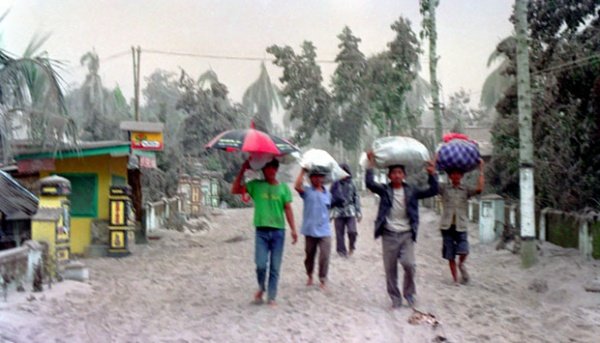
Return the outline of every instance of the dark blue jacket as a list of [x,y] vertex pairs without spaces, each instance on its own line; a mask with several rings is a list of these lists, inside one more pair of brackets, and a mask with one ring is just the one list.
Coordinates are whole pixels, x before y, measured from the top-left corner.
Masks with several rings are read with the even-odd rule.
[[[417,237],[419,220],[418,201],[420,199],[435,196],[438,192],[438,183],[435,176],[429,174],[428,178],[429,188],[422,190],[403,182],[407,213],[412,233],[412,237],[415,242]],[[373,169],[367,169],[365,179],[366,185],[369,190],[379,195],[380,199],[377,217],[375,223],[375,229],[374,234],[375,238],[381,236],[386,226],[388,216],[391,210],[393,203],[393,189],[391,184],[382,184],[374,181]]]

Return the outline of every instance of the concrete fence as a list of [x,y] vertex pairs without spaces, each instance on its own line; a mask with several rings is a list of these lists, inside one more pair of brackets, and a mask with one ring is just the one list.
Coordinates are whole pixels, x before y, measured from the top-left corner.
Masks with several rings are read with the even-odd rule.
[[[578,249],[584,258],[589,258],[600,259],[600,213],[591,213],[585,214],[565,212],[549,208],[546,208],[540,211],[536,211],[536,238],[541,241],[546,241],[562,247]],[[519,229],[520,225],[519,203],[509,203],[503,205],[503,211],[504,215],[495,219],[496,223],[496,235],[501,234],[504,226],[508,226]],[[480,217],[480,200],[472,199],[468,203],[468,217],[472,222],[479,223]]]
[[163,228],[168,221],[176,217],[182,213],[182,202],[179,197],[165,198],[159,201],[146,203],[145,210],[145,224],[146,236],[153,231],[159,228]]
[[47,246],[35,241],[26,241],[22,246],[10,249],[0,251],[0,286],[5,300],[8,288],[13,286],[17,289],[23,289],[25,284],[33,281],[35,269],[38,265],[44,266],[44,256],[46,256]]

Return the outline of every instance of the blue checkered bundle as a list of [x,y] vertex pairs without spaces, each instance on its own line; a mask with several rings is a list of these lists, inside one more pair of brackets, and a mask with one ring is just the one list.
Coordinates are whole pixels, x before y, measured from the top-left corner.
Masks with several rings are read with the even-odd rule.
[[480,162],[480,155],[478,145],[474,142],[461,139],[453,139],[448,142],[443,144],[439,149],[437,153],[437,169],[446,171],[454,169],[459,170],[465,173],[476,169]]

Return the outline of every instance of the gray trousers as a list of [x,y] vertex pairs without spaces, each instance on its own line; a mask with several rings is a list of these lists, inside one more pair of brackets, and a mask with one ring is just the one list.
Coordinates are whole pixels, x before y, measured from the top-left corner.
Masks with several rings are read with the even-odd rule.
[[356,217],[338,217],[334,219],[334,224],[336,232],[336,251],[343,255],[347,254],[345,243],[345,232],[347,228],[347,232],[349,241],[349,250],[354,252],[357,233]]
[[305,236],[305,252],[306,254],[304,263],[305,265],[307,275],[312,276],[314,269],[315,257],[318,247],[319,251],[318,266],[319,267],[318,276],[320,281],[325,282],[327,278],[331,248],[331,237],[317,237]]
[[402,295],[398,287],[398,260],[404,269],[403,293],[405,297],[410,296],[414,296],[416,292],[415,279],[415,265],[414,244],[411,231],[397,233],[385,230],[382,236],[382,244],[384,268],[386,276],[387,291],[391,299],[394,306],[400,306],[402,302]]

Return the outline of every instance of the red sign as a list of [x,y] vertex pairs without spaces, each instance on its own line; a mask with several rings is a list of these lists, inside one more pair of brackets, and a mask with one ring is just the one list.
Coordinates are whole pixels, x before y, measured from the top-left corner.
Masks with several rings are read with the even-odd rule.
[[156,157],[139,156],[139,166],[140,168],[149,169],[155,169],[157,168]]
[[19,173],[29,173],[43,171],[55,171],[55,159],[36,159],[34,160],[23,160],[17,161],[17,165]]

